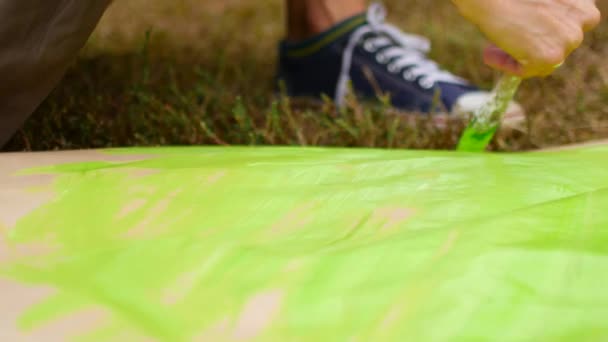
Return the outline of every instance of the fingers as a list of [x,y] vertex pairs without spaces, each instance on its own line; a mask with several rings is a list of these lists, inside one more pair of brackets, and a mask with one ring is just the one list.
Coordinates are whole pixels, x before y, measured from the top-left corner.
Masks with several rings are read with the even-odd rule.
[[[557,66],[564,62],[569,55],[582,45],[584,40],[585,32],[594,28],[599,24],[601,15],[593,0],[553,0],[550,2],[546,2],[539,14],[539,22],[544,23],[543,34],[537,34],[532,40],[528,40],[534,44],[526,45],[525,51],[518,60],[522,71],[519,76],[526,77],[539,76],[543,77],[552,74]],[[501,66],[510,68],[512,63],[503,60]],[[501,61],[495,57],[490,57],[490,62]],[[555,3],[562,5],[560,10],[555,8]]]
[[587,13],[587,14],[584,19],[583,31],[588,32],[596,28],[599,24],[601,20],[601,14],[599,10],[596,6],[592,6]]
[[567,15],[573,16],[574,15],[579,16],[580,23],[582,24],[582,28],[583,32],[587,32],[592,30],[600,23],[601,19],[601,14],[596,4],[596,0],[580,0],[576,1],[568,0],[563,0],[568,4]]
[[599,24],[601,16],[594,0],[456,0],[452,0],[459,5],[459,9],[464,16],[478,26],[481,30],[496,46],[490,47],[484,51],[484,60],[488,65],[505,72],[523,77],[545,76],[554,72],[556,66],[564,62],[567,57],[583,43],[585,32],[593,29]]
[[563,63],[567,56],[565,52],[555,45],[550,45],[538,49],[538,52],[534,59],[534,63],[526,64],[523,65],[524,72],[523,73],[523,77],[530,77],[537,76],[544,77],[550,75],[555,71],[555,67]]
[[548,8],[546,7],[558,5],[562,8],[562,16],[568,19],[576,21],[585,33],[595,28],[599,23],[601,19],[601,14],[596,4],[596,0],[553,0],[551,1],[546,1],[543,5],[545,12]]

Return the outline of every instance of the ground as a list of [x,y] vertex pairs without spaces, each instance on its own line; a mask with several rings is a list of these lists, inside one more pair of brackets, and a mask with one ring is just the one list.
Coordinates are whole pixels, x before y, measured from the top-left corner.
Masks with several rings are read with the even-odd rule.
[[[346,110],[336,111],[329,100],[324,105],[300,104],[273,92],[273,82],[276,42],[284,36],[282,0],[239,1],[167,0],[121,0],[112,6],[62,82],[4,150],[47,150],[135,146],[211,144],[232,145],[252,145],[271,144],[451,149],[455,146],[461,128],[456,125],[445,131],[436,130],[423,120],[411,120],[386,108],[370,108],[351,100]],[[608,137],[608,43],[608,24],[604,22],[597,31],[588,35],[585,43],[556,74],[548,78],[527,80],[517,97],[529,112],[528,133],[514,132],[501,136],[492,144],[492,149],[502,151],[530,150]],[[480,52],[485,42],[475,28],[460,18],[448,0],[385,0],[392,22],[408,31],[428,36],[433,44],[432,56],[448,69],[485,87],[491,87],[498,74],[482,65]]]

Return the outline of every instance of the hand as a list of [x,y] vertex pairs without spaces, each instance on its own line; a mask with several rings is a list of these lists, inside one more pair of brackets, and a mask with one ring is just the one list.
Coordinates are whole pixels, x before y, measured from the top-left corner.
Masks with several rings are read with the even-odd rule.
[[524,77],[545,76],[552,73],[574,50],[580,46],[584,38],[584,32],[588,31],[597,26],[600,20],[600,14],[594,0],[453,0],[463,16],[476,25],[495,45],[487,49],[484,54],[484,60],[488,65],[508,73]]

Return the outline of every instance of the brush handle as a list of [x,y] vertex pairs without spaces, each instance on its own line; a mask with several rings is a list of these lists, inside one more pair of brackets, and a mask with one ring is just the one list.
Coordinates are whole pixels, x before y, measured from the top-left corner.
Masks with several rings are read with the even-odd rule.
[[492,128],[495,126],[500,125],[503,116],[514,97],[522,80],[519,76],[503,75],[495,87],[492,98],[477,110],[473,113],[472,126],[476,131],[482,132]]
[[491,99],[473,113],[471,121],[461,137],[458,147],[458,151],[475,152],[483,152],[487,147],[501,123],[502,117],[513,99],[522,81],[520,77],[505,74],[500,79],[492,94]]

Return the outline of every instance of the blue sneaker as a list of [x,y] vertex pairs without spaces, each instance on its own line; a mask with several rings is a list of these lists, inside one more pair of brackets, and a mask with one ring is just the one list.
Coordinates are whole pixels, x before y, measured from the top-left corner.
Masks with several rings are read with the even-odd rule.
[[[487,101],[491,93],[479,89],[463,79],[443,70],[434,62],[426,57],[430,47],[429,41],[422,37],[404,33],[397,28],[385,22],[386,12],[380,4],[372,4],[366,13],[348,19],[322,34],[306,41],[297,43],[282,41],[279,48],[278,78],[284,85],[289,96],[318,98],[323,95],[333,98],[338,107],[343,105],[348,90],[352,89],[361,100],[378,99],[378,95],[390,94],[391,105],[397,109],[412,112],[434,113],[433,117],[439,125],[452,118],[467,119],[470,113]],[[503,125],[515,127],[526,119],[520,104],[512,103],[505,114]]]

